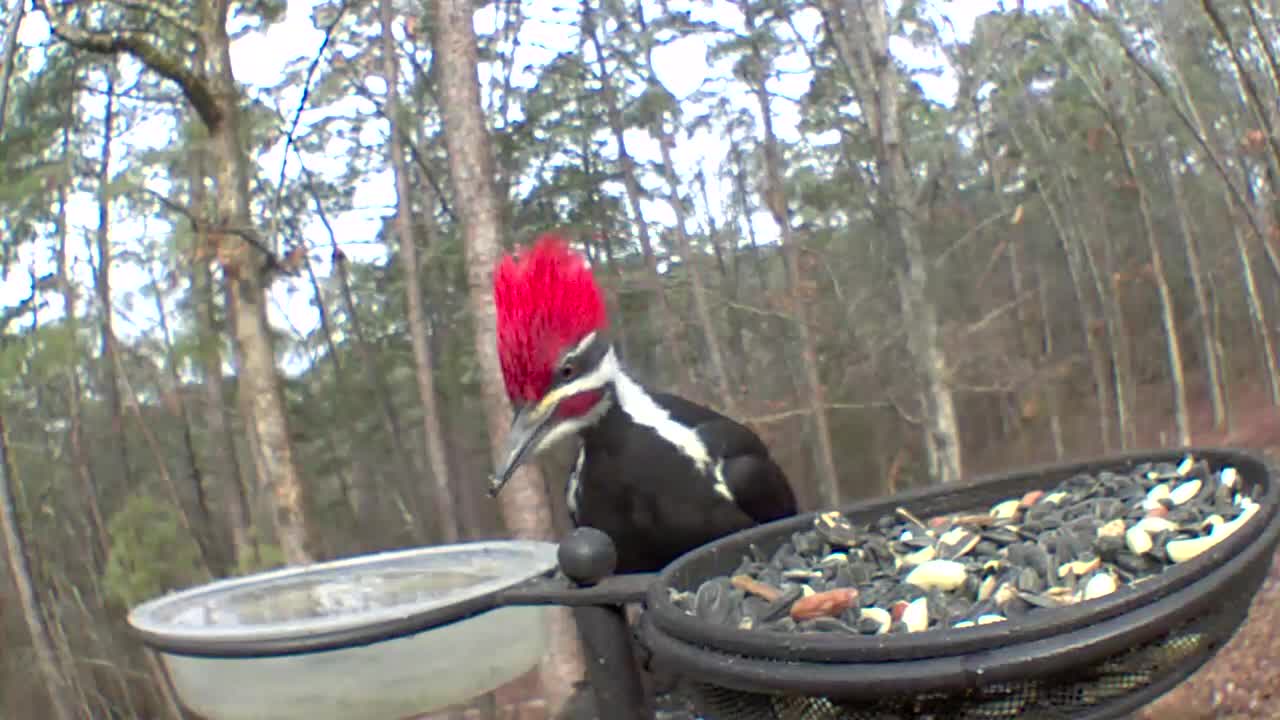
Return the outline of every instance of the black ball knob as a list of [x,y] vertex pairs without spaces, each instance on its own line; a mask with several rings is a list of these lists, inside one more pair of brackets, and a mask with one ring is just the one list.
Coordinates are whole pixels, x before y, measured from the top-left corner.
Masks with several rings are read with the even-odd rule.
[[580,527],[571,532],[558,546],[558,560],[560,568],[569,579],[581,585],[591,585],[612,574],[617,564],[617,553],[613,540],[605,533],[592,527]]

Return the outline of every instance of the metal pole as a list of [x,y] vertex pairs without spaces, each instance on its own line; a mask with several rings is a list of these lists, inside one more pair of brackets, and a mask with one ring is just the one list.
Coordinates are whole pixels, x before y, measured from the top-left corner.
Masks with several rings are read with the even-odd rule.
[[595,693],[597,716],[603,720],[652,720],[654,712],[644,687],[634,652],[630,627],[627,622],[624,608],[620,606],[584,606],[575,608],[573,612],[586,655],[587,665],[586,674],[588,682]]
[[[644,687],[641,673],[636,660],[632,633],[626,617],[625,605],[618,603],[574,607],[573,612],[586,656],[586,678],[595,694],[597,716],[603,720],[653,720],[654,712]],[[562,572],[580,588],[592,586],[609,576],[616,565],[616,551],[610,538],[603,532],[590,528],[578,528],[560,544],[559,561]]]

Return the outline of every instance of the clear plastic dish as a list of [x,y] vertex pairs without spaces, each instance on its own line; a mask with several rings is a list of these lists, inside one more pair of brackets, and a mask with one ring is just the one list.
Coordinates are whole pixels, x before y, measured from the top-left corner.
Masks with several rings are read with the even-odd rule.
[[160,654],[183,704],[210,720],[268,720],[360,718],[396,720],[455,704],[492,690],[530,670],[545,652],[547,640],[543,607],[493,607],[496,593],[556,569],[556,544],[525,541],[489,541],[374,554],[220,581],[145,602],[130,612],[129,622],[145,643]]

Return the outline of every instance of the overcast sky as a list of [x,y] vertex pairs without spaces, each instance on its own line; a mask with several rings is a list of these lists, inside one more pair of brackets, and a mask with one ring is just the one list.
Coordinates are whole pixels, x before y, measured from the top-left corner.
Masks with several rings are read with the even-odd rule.
[[[286,18],[264,30],[245,33],[232,46],[233,73],[252,96],[263,95],[280,81],[285,67],[301,58],[312,58],[323,42],[323,33],[311,25],[311,10],[316,0],[289,0]],[[386,249],[374,241],[382,218],[393,213],[394,185],[390,172],[367,176],[355,191],[354,210],[337,216],[333,226],[344,251],[353,259],[366,261],[384,258]],[[565,21],[575,16],[577,3],[560,0],[528,4],[515,68],[539,68],[559,52],[573,52],[578,44],[576,33]],[[708,65],[706,41],[693,36],[654,51],[654,65],[660,81],[682,101],[698,88],[729,76],[731,59]],[[126,338],[155,331],[157,319],[153,301],[137,296],[138,289],[150,283],[147,273],[122,262],[113,266],[113,299],[118,310],[117,333]],[[729,187],[719,185],[718,172],[728,149],[723,133],[702,130],[696,136],[680,135],[674,159],[681,177],[690,178],[698,165],[705,170],[714,209]],[[917,70],[916,80],[933,100],[950,105],[956,90],[955,76],[940,54],[895,37],[890,47],[896,58]],[[319,324],[308,284],[286,279],[273,285],[269,312],[273,325],[288,332],[309,333]],[[27,247],[0,285],[0,304],[10,306],[30,295],[29,268],[41,273],[53,271],[51,248]],[[952,30],[963,40],[969,39],[976,17],[1000,8],[996,0],[926,1],[926,17],[948,17],[947,40]],[[87,241],[97,224],[96,202],[92,194],[81,193],[72,200],[71,222],[75,273],[88,284]],[[127,218],[113,217],[112,240],[116,252],[138,247],[141,239],[161,237],[169,228],[146,218]],[[117,159],[139,149],[163,146],[171,140],[169,126],[150,122],[120,137],[112,151]],[[808,87],[807,63],[802,55],[778,58],[779,67],[794,71],[770,86],[783,97],[799,98]],[[712,3],[671,0],[672,10],[691,9],[693,16],[741,26],[741,16],[732,3],[716,0]],[[318,248],[312,256],[318,275],[328,276],[328,237],[316,220],[304,230],[308,245]],[[789,102],[775,102],[775,129],[784,140],[798,140],[796,107]],[[30,46],[45,42],[49,31],[42,15],[33,12],[25,17],[19,41]],[[356,99],[304,113],[303,126],[336,112],[345,114],[369,109],[364,100]],[[658,146],[641,130],[627,135],[628,149],[640,160],[657,160]],[[341,170],[343,152],[331,152],[328,158],[307,158],[309,171],[336,176]],[[674,225],[674,213],[663,201],[647,201],[643,210],[648,221]],[[273,179],[279,175],[284,138],[257,161]],[[776,228],[765,212],[752,219],[758,233],[765,241],[776,236]],[[477,33],[493,32],[497,14],[489,8],[475,15]],[[811,10],[795,17],[800,32],[812,33],[819,20]],[[384,123],[369,123],[365,143],[376,146],[387,131]],[[290,89],[280,104],[290,118],[300,97],[301,87]],[[756,110],[753,98],[735,88],[732,104]],[[309,364],[309,357],[284,357],[286,371],[300,370]],[[537,74],[527,69],[515,77],[516,85],[532,88]],[[1031,8],[1058,5],[1063,0],[1043,0],[1027,3]],[[380,93],[384,88],[379,78],[371,78],[368,89]],[[92,113],[100,112],[101,102],[86,99],[85,106]],[[61,309],[55,300],[44,316],[57,315]],[[297,173],[296,157],[290,157],[289,176]],[[163,191],[166,184],[153,180],[148,186]],[[820,144],[825,138],[809,136],[806,141]],[[481,82],[488,80],[487,68],[481,68]]]

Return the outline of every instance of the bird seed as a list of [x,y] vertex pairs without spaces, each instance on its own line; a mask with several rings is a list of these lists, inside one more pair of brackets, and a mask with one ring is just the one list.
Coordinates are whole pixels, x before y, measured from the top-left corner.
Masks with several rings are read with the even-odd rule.
[[1093,600],[1159,576],[1165,569],[1199,556],[1236,531],[1258,511],[1258,503],[1242,492],[1237,471],[1230,466],[1214,472],[1206,461],[1188,457],[1179,463],[1143,463],[1130,470],[1075,475],[1056,486],[1002,501],[989,508],[922,519],[902,508],[870,524],[855,524],[837,510],[817,515],[812,529],[796,532],[770,556],[753,545],[732,574],[705,580],[695,592],[670,591],[677,607],[705,621],[740,628],[792,632],[833,632],[864,636],[979,626]]

